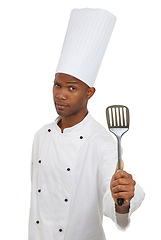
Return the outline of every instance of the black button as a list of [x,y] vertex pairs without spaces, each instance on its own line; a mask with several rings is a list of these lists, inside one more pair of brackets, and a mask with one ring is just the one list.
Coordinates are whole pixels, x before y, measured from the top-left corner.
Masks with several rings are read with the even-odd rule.
[[67,168],[67,171],[70,171],[70,168]]
[[83,139],[83,136],[80,136],[80,139]]
[[39,224],[39,221],[36,221],[36,224]]
[[68,202],[68,199],[63,200],[66,202]]
[[48,129],[48,132],[51,132],[51,129]]
[[41,160],[37,161],[40,163],[41,163]]
[[60,229],[59,228],[59,232],[62,232],[64,230]]
[[41,189],[38,189],[39,194],[41,191]]

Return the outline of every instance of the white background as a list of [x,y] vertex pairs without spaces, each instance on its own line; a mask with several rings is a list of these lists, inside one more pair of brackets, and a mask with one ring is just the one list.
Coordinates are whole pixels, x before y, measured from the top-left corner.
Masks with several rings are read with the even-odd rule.
[[134,179],[141,185],[146,193],[146,197],[141,207],[131,216],[131,224],[126,232],[119,231],[111,220],[104,218],[104,228],[108,239],[133,239],[160,236],[160,223],[157,219],[160,214],[160,202],[161,196],[160,191],[160,149],[161,120],[160,99],[160,85],[161,73],[160,69],[161,55],[161,26],[160,1],[154,0],[96,0],[63,1],[41,0],[3,0],[0,4],[0,119],[0,142],[1,163],[0,180],[0,239],[8,239],[27,240],[29,207],[30,203],[30,167],[32,143],[35,132],[46,123],[53,122],[56,117],[52,96],[52,88],[54,77],[70,14],[72,8],[95,7],[107,9],[117,16],[117,21],[97,78],[95,96],[89,101],[89,110],[93,117],[106,127],[105,108],[112,104],[123,104],[129,107],[131,116],[130,129],[123,137],[122,141],[124,152],[123,157],[125,165],[125,170],[133,174]]

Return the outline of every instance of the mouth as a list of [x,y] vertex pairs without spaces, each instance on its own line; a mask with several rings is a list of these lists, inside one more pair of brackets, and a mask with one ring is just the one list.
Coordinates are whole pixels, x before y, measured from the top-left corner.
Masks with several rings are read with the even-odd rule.
[[56,109],[61,110],[63,110],[67,108],[67,105],[55,102],[55,105]]

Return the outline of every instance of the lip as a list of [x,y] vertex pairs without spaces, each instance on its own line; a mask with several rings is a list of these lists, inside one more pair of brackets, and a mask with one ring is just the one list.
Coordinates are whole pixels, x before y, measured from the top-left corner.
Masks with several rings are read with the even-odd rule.
[[64,110],[67,106],[68,105],[57,103],[55,103],[56,108],[60,110]]

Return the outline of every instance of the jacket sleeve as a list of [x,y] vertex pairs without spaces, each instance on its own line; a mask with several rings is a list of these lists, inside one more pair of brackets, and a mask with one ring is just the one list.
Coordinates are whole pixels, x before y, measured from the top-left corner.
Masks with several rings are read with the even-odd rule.
[[115,203],[112,197],[110,186],[111,179],[115,171],[117,163],[117,150],[115,141],[111,137],[104,145],[101,150],[101,156],[99,169],[99,173],[100,179],[99,177],[100,191],[102,196],[103,206],[103,214],[106,216],[110,218],[114,221],[118,228],[123,230],[129,225],[130,221],[130,217],[133,212],[140,206],[144,198],[144,192],[141,187],[137,184],[136,184],[135,188],[135,192],[134,196],[130,202],[130,209],[128,214],[118,214],[115,210]]
[[38,169],[37,164],[38,161],[37,156],[37,148],[36,141],[35,137],[33,143],[32,148],[31,165],[31,192],[30,209],[29,216],[28,233],[28,239],[31,240],[37,239],[36,238],[36,227],[37,205],[37,193],[36,189],[37,183],[37,173]]

